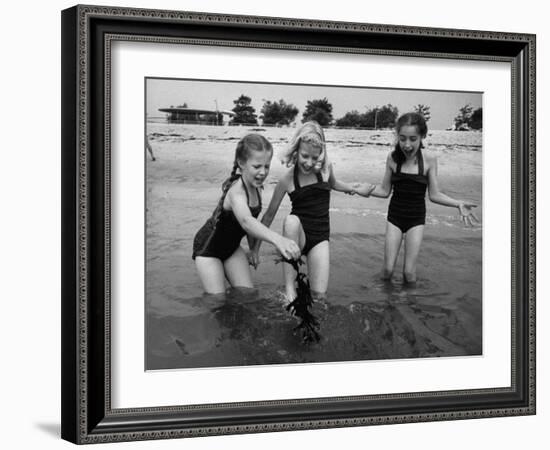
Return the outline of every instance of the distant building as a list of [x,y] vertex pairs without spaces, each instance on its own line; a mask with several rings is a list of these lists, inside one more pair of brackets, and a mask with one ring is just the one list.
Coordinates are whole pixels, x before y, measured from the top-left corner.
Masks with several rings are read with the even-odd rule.
[[189,124],[214,125],[223,125],[225,121],[224,119],[224,115],[230,117],[235,115],[233,111],[197,109],[181,107],[172,107],[168,108],[160,108],[159,111],[169,114],[167,116],[168,122],[176,123]]

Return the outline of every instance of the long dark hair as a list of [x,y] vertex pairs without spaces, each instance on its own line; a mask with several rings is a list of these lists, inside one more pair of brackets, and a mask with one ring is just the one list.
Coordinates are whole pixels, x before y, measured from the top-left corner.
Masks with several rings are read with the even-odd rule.
[[[422,139],[423,139],[427,136],[428,128],[424,116],[415,112],[409,112],[400,116],[396,122],[395,129],[396,135],[398,138],[400,130],[404,126],[415,126]],[[401,150],[398,142],[397,142],[394,149],[391,154],[393,161],[397,164],[402,164],[407,159]],[[424,148],[422,141],[420,144],[420,149]]]

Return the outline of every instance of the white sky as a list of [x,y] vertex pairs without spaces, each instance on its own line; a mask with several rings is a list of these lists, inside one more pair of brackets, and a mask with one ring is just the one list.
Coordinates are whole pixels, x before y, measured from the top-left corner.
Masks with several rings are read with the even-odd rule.
[[236,82],[232,81],[213,81],[148,78],[146,84],[146,109],[148,117],[161,117],[165,115],[157,110],[186,103],[189,108],[208,109],[216,110],[216,104],[219,110],[231,110],[234,106],[233,101],[243,94],[250,96],[258,117],[264,100],[277,101],[281,98],[300,109],[296,120],[300,121],[307,101],[326,97],[333,106],[333,117],[336,119],[344,116],[347,111],[356,110],[362,113],[368,108],[390,104],[397,106],[400,114],[411,111],[416,104],[430,105],[431,118],[428,124],[429,129],[440,130],[451,126],[461,107],[469,103],[475,108],[482,106],[482,93],[474,92],[438,91],[391,89],[378,89],[374,87],[344,87]]

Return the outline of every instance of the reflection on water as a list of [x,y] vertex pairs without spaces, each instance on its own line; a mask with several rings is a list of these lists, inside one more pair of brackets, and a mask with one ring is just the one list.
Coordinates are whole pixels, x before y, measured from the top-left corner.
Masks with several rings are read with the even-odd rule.
[[260,290],[231,290],[224,296],[204,296],[180,301],[188,313],[178,316],[149,313],[147,324],[147,369],[233,366],[248,365],[386,359],[471,355],[481,355],[481,301],[466,294],[457,297],[450,292],[436,292],[434,283],[421,280],[413,287],[404,286],[399,280],[392,283],[373,279],[366,284],[369,300],[346,302],[328,295],[328,299],[314,303],[313,313],[320,319],[321,342],[304,344],[300,336],[292,332],[298,321],[286,312],[284,298],[280,291],[264,292]]

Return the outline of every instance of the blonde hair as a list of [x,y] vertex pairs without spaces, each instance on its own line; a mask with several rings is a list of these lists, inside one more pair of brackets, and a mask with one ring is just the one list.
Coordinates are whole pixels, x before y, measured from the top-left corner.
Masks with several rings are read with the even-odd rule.
[[282,163],[289,167],[295,165],[297,160],[298,150],[302,142],[308,143],[317,148],[321,149],[319,160],[320,167],[315,167],[315,171],[325,171],[328,166],[328,161],[326,149],[326,144],[324,132],[321,126],[315,121],[308,121],[301,126],[295,133],[282,157]]

